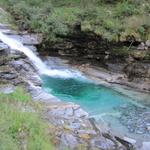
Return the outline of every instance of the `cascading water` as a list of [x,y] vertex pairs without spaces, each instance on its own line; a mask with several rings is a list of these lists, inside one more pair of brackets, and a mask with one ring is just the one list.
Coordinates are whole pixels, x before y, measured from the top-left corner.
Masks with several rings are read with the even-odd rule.
[[[17,50],[24,53],[33,63],[38,70],[43,80],[43,85],[44,89],[64,101],[71,101],[80,104],[84,109],[88,111],[90,115],[98,121],[102,121],[109,125],[115,132],[115,133],[119,132],[119,133],[127,135],[134,138],[140,139],[150,140],[150,133],[147,129],[147,123],[149,126],[149,120],[150,116],[148,116],[149,109],[135,104],[133,100],[126,96],[122,95],[117,92],[113,90],[100,85],[97,85],[85,78],[80,72],[69,69],[59,67],[54,67],[58,64],[47,65],[28,48],[26,47],[20,42],[7,36],[0,32],[0,40],[6,44],[12,49]],[[75,79],[78,78],[78,80]]]
[[62,70],[52,69],[46,65],[42,61],[42,60],[33,53],[30,49],[26,47],[19,41],[18,41],[15,39],[10,38],[6,35],[4,35],[1,31],[0,34],[0,40],[10,47],[12,49],[17,50],[24,53],[32,62],[38,70],[40,74],[43,74],[54,77],[71,78],[84,78],[80,72],[72,70],[64,69]]

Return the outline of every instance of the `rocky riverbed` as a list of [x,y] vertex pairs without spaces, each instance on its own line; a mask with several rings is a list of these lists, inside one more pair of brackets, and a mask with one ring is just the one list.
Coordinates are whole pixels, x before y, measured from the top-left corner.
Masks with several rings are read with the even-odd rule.
[[[143,143],[139,146],[136,142],[132,142],[132,140],[126,138],[126,140],[120,137],[115,137],[109,130],[104,130],[101,125],[97,125],[93,119],[89,119],[88,114],[78,105],[71,103],[66,103],[62,102],[58,99],[52,95],[44,91],[41,86],[42,84],[38,71],[29,59],[22,53],[15,50],[10,49],[7,45],[2,42],[0,42],[0,91],[6,93],[13,92],[16,86],[23,86],[30,92],[32,96],[34,101],[41,102],[42,107],[43,111],[42,110],[42,115],[48,122],[50,127],[49,132],[53,137],[52,139],[56,146],[60,150],[64,150],[67,146],[71,149],[85,149],[94,150],[98,149],[109,150],[129,150],[136,149],[149,150],[145,148],[149,143]],[[36,53],[36,49],[35,45],[37,45],[39,41],[35,40],[35,36],[29,35],[18,35],[15,31],[11,31],[8,26],[0,25],[0,30],[14,38],[16,37],[20,39],[25,45],[29,47]],[[125,110],[123,110],[123,114],[126,114]],[[122,119],[122,124],[124,119]],[[26,41],[25,43],[22,41]]]
[[[150,53],[150,41],[148,40],[144,42],[140,43],[141,42],[135,42],[132,44],[128,41],[116,43],[114,42],[110,42],[100,36],[92,32],[75,31],[66,36],[60,37],[63,40],[53,43],[47,43],[46,42],[47,46],[45,51],[41,50],[42,55],[46,55],[61,57],[70,60],[70,64],[75,66],[86,74],[93,77],[99,78],[107,82],[116,84],[121,85],[125,85],[132,88],[139,90],[143,92],[150,92]],[[40,50],[40,46],[39,49]]]
[[150,137],[150,113],[149,109],[140,107],[132,106],[131,106],[125,105],[127,106],[123,106],[119,108],[115,108],[120,110],[119,111],[121,112],[121,117],[119,117],[120,122],[127,127],[130,133],[134,133],[142,135],[144,135],[146,139],[146,137]]
[[[94,122],[88,119],[88,115],[85,111],[80,108],[80,106],[72,103],[66,103],[62,102],[55,97],[51,95],[44,91],[41,86],[42,82],[36,69],[27,57],[22,53],[15,50],[10,49],[7,45],[0,41],[0,80],[1,86],[0,91],[6,93],[13,92],[16,86],[23,86],[30,92],[32,96],[34,101],[41,101],[43,108],[43,117],[48,121],[50,125],[50,129],[49,131],[52,136],[53,134],[53,141],[57,146],[57,148],[62,150],[66,147],[73,149],[104,149],[108,150],[115,149],[113,150],[126,149],[131,149],[133,146],[127,142],[128,146],[121,144],[126,141],[119,142],[114,136],[109,133],[101,133],[94,123]],[[35,43],[31,39],[31,44],[29,39],[34,37],[28,35],[24,36],[16,34],[10,30],[9,33],[4,30],[5,28],[8,32],[9,28],[2,24],[1,27],[5,33],[9,34],[9,36],[18,38],[28,42],[23,43],[27,46],[31,46],[35,50],[37,49],[33,46],[37,44],[37,40]],[[23,39],[27,37],[27,40]]]

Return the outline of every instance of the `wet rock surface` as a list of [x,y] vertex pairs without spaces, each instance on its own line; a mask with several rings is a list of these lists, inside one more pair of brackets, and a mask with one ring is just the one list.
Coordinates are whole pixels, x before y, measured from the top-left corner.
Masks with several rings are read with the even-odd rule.
[[[22,33],[18,34],[12,33],[13,34],[9,34],[8,37],[15,39],[26,45],[39,45],[37,44],[41,43],[42,39],[41,35],[33,34],[20,34]],[[6,33],[4,31],[1,32]]]
[[46,45],[48,45],[49,50],[44,52],[42,50],[41,54],[45,55],[60,56],[63,58],[68,58],[66,59],[70,60],[70,64],[77,65],[88,64],[92,66],[93,67],[101,67],[105,68],[111,72],[118,74],[122,74],[123,78],[117,77],[119,78],[114,80],[110,82],[112,82],[123,85],[126,85],[136,89],[150,92],[150,79],[149,75],[150,65],[150,52],[149,41],[147,41],[140,46],[139,43],[134,45],[130,47],[131,43],[125,44],[125,42],[115,43],[108,42],[108,41],[93,33],[89,32],[83,32],[79,31],[71,34],[67,36],[62,37],[62,40],[53,44],[46,43]]
[[[41,86],[42,82],[39,75],[37,71],[31,62],[23,54],[16,51],[12,50],[7,47],[3,47],[2,54],[1,52],[0,59],[8,57],[9,59],[0,64],[0,83],[4,84],[8,83],[14,86],[23,85],[27,88],[28,91],[32,94],[33,100],[42,102],[44,106],[42,112],[43,112],[43,116],[49,123],[49,132],[52,136],[53,142],[59,150],[64,150],[67,146],[69,149],[96,150],[131,150],[135,148],[129,143],[124,145],[124,144],[110,133],[105,133],[102,129],[96,128],[96,123],[89,120],[88,115],[80,106],[72,103],[64,103],[59,100],[55,97],[43,90]],[[13,88],[6,87],[5,89],[1,89],[2,92],[7,92],[9,93],[13,92]]]
[[61,42],[57,42],[53,45],[49,45],[49,49],[50,49],[49,53],[51,54],[63,56],[68,56],[72,58],[76,59],[82,62],[82,60],[86,60],[95,62],[99,62],[103,63],[105,59],[106,54],[106,50],[107,52],[109,48],[107,41],[108,40],[102,39],[102,37],[95,34],[91,32],[88,33],[84,32],[76,32],[78,33],[71,34],[67,36],[61,38],[64,40]]
[[[123,64],[109,64],[109,68],[107,69],[100,67],[98,67],[87,63],[85,64],[79,65],[74,65],[75,69],[76,68],[82,72],[90,78],[94,80],[99,83],[103,83],[108,86],[111,87],[117,85],[117,86],[121,85],[123,87],[127,89],[130,88],[136,90],[134,91],[139,91],[145,93],[145,92],[148,93],[150,92],[150,80],[149,75],[150,65],[146,63],[147,64],[141,64],[135,63],[131,64],[126,65],[125,63]],[[137,65],[137,68],[132,66],[135,64],[136,67]],[[133,75],[136,74],[135,76]]]
[[[46,106],[46,111],[45,109],[44,117],[49,121],[51,130],[50,131],[52,135],[55,135],[53,139],[57,144],[61,145],[61,149],[63,147],[68,147],[72,149],[88,149],[93,150],[97,149],[112,150],[120,150],[127,149],[112,136],[110,134],[109,138],[104,136],[103,135],[98,129],[96,131],[95,128],[91,122],[88,118],[88,116],[85,112],[81,110],[80,106],[76,105],[72,103],[66,103],[58,102],[60,103],[55,103],[48,106]],[[76,115],[77,110],[80,115]]]
[[124,71],[127,75],[129,79],[140,78],[150,79],[150,64],[135,63],[130,63],[132,64],[129,64],[124,67]]

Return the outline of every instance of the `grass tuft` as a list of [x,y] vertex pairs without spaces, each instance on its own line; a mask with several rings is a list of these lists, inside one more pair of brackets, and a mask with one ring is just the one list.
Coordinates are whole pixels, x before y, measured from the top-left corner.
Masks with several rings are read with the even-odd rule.
[[[30,107],[31,96],[24,92],[26,91],[21,88],[17,88],[17,90],[13,93],[8,95],[0,93],[0,150],[18,150],[22,149],[33,150],[50,150],[54,149],[50,141],[51,139],[49,135],[47,134],[48,126],[46,122],[40,118],[39,112],[29,111],[26,108]],[[24,107],[24,112],[23,110]]]

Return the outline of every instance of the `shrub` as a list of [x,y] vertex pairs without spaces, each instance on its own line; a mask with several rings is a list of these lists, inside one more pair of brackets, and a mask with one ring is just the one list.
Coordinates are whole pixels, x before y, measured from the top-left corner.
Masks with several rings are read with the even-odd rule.
[[148,23],[142,23],[143,19],[146,15],[146,20],[150,20],[148,17],[150,10],[149,4],[147,0],[142,0],[144,1],[138,0],[135,1],[131,0],[78,0],[74,1],[70,0],[66,0],[62,1],[58,0],[21,0],[23,1],[17,0],[1,0],[0,4],[3,3],[11,12],[15,18],[17,23],[21,29],[25,29],[34,32],[38,32],[43,33],[47,44],[50,41],[56,41],[59,36],[56,36],[62,34],[64,35],[70,32],[70,27],[77,22],[81,22],[81,29],[84,30],[93,31],[97,33],[102,35],[102,36],[111,40],[116,38],[117,35],[118,39],[122,36],[121,39],[125,39],[124,37],[131,34],[134,35],[143,36],[143,24],[145,29],[146,24],[146,31],[149,35],[149,28]]
[[96,8],[92,7],[87,7],[89,8],[84,9],[80,17],[82,21],[83,19],[83,21],[86,20],[92,20],[93,18],[97,18],[98,16],[98,12]]
[[118,3],[115,12],[116,10],[115,15],[117,17],[122,17],[127,16],[125,17],[130,16],[134,14],[138,14],[138,11],[135,6],[131,4],[127,1],[122,2],[124,3]]
[[150,33],[150,19],[149,21],[150,17],[145,17],[144,21],[142,23],[137,29],[138,33],[139,33],[141,38],[143,41],[148,40],[148,37]]
[[7,7],[11,12],[15,18],[16,22],[20,28],[20,29],[27,30],[34,32],[38,32],[43,33],[44,36],[46,40],[54,40],[58,34],[66,34],[67,30],[67,26],[63,23],[61,19],[53,17],[54,12],[53,7],[51,3],[51,0],[46,1],[38,0],[21,0],[23,1],[17,0],[7,0],[8,5],[7,6]]
[[146,3],[145,6],[145,12],[150,14],[150,7],[149,3]]

